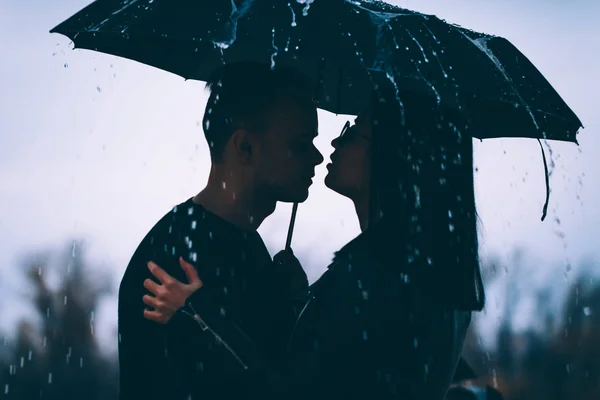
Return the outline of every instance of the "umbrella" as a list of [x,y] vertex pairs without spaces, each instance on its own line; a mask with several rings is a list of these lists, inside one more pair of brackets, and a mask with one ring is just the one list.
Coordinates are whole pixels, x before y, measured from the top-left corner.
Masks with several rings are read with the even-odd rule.
[[[320,108],[339,114],[358,114],[369,97],[375,80],[415,93],[434,97],[440,105],[460,108],[468,115],[473,136],[481,139],[499,137],[525,137],[576,142],[577,131],[582,125],[578,118],[530,61],[506,39],[469,30],[428,15],[393,6],[379,1],[355,0],[223,0],[203,1],[181,0],[97,0],[51,30],[69,37],[77,48],[94,50],[127,58],[177,74],[187,79],[206,80],[215,69],[224,64],[241,61],[253,61],[290,67],[304,72],[317,82],[316,99]],[[294,206],[285,249],[290,248],[297,206]],[[546,213],[549,191],[547,179],[547,196],[543,219]]]
[[317,99],[320,108],[339,114],[358,114],[372,90],[372,79],[375,74],[403,90],[436,97],[440,104],[464,108],[469,117],[472,134],[476,138],[525,137],[576,142],[576,133],[582,125],[578,118],[530,61],[506,39],[471,31],[430,16],[376,1],[336,0],[224,0],[202,1],[180,0],[97,0],[50,31],[69,36],[76,48],[90,49],[131,59],[192,79],[205,80],[219,65],[239,61],[255,61],[292,67],[313,77],[320,88]]

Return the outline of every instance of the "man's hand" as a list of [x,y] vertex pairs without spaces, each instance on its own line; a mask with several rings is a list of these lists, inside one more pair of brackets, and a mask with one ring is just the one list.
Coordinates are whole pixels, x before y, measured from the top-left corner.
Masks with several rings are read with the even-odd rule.
[[288,293],[292,294],[297,293],[305,289],[308,285],[307,276],[300,263],[293,253],[294,252],[290,249],[279,251],[273,258],[273,262],[278,270],[277,274],[284,277],[284,281],[287,286]]
[[148,295],[144,295],[142,301],[154,310],[144,309],[144,318],[163,324],[168,322],[178,309],[184,306],[187,299],[191,294],[203,286],[203,283],[199,277],[195,268],[180,257],[179,262],[182,269],[184,269],[187,279],[189,283],[183,283],[172,277],[156,264],[151,261],[147,264],[150,271],[161,283],[161,286],[150,279],[144,280],[144,287],[151,292],[154,296]]

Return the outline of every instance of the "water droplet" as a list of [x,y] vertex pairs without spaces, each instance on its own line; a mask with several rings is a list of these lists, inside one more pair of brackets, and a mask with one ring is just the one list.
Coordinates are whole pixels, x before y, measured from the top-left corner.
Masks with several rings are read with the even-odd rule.
[[68,68],[68,64],[66,62],[64,65],[64,68]]
[[585,307],[584,306],[583,311],[586,316],[590,316],[592,313],[592,311],[590,307]]

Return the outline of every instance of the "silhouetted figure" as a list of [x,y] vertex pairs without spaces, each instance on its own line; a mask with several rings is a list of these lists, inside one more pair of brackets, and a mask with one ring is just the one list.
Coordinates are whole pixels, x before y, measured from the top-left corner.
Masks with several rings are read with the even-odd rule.
[[317,115],[310,84],[301,76],[290,71],[250,63],[228,65],[219,70],[207,85],[211,93],[205,111],[203,126],[211,154],[212,164],[208,184],[197,196],[180,204],[162,218],[144,238],[130,261],[120,286],[119,297],[120,400],[179,399],[194,398],[211,399],[244,398],[249,395],[251,382],[243,381],[244,364],[231,349],[215,340],[214,336],[199,329],[197,321],[171,309],[174,318],[163,318],[158,323],[144,317],[157,318],[163,304],[151,297],[142,298],[153,285],[147,263],[152,259],[171,275],[184,282],[187,277],[177,261],[180,256],[198,265],[198,273],[206,285],[188,300],[200,311],[209,309],[214,315],[214,327],[219,329],[219,321],[231,318],[264,349],[268,358],[281,354],[281,340],[287,336],[295,317],[287,300],[285,274],[275,273],[269,253],[256,230],[265,218],[273,212],[277,201],[300,202],[306,200],[316,165],[324,160],[312,143],[317,134]]

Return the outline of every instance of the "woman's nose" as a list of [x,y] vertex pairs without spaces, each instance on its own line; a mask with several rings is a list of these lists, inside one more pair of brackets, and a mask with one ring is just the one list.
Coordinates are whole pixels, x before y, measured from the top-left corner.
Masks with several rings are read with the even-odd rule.
[[340,138],[338,137],[334,139],[331,141],[331,145],[334,149],[338,149],[336,148],[338,147]]

